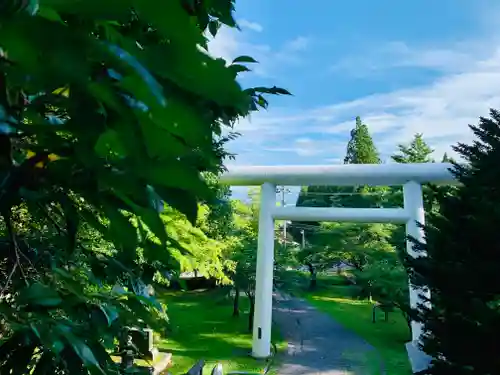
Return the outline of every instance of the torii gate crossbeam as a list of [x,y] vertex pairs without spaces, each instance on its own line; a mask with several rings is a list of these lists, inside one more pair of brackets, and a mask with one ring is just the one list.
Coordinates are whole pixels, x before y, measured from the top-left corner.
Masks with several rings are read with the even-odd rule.
[[[261,185],[261,195],[256,276],[255,307],[252,352],[254,357],[261,358],[270,356],[271,346],[272,302],[274,255],[274,220],[323,221],[406,223],[406,234],[420,241],[424,242],[424,234],[418,223],[425,224],[425,217],[421,184],[427,183],[442,184],[456,184],[450,169],[453,165],[446,163],[426,163],[404,164],[391,163],[371,165],[359,164],[295,166],[250,166],[229,168],[220,178],[221,183],[234,186],[242,186]],[[366,185],[371,186],[390,186],[403,185],[404,207],[391,209],[375,208],[368,209],[354,208],[276,207],[276,185],[299,186],[321,185],[348,186]],[[410,306],[415,309],[422,300],[422,295],[429,295],[427,291],[416,288],[410,284]],[[422,334],[422,323],[411,322],[412,343],[417,345]],[[411,242],[407,241],[407,253],[417,257]]]

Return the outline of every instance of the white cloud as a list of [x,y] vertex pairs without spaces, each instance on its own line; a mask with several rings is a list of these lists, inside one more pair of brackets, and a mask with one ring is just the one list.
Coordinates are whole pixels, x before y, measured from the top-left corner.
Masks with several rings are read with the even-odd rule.
[[[414,47],[404,42],[392,42],[373,47],[373,51],[363,51],[362,57],[348,56],[336,66],[345,74],[355,73],[359,76],[368,76],[374,73],[382,75],[389,70],[407,67],[436,70],[440,77],[426,85],[379,93],[325,106],[308,108],[276,107],[271,104],[270,110],[252,114],[251,118],[241,120],[235,128],[244,135],[230,144],[230,150],[238,154],[236,164],[240,165],[308,163],[331,163],[343,159],[349,132],[354,125],[354,119],[358,114],[369,127],[382,156],[386,157],[396,150],[397,144],[409,142],[415,133],[423,133],[425,138],[436,151],[436,158],[440,158],[444,152],[450,152],[450,145],[460,142],[470,142],[473,138],[467,124],[476,124],[479,116],[487,116],[489,108],[500,108],[500,42],[491,39],[468,41],[446,46]],[[210,42],[209,49],[212,55],[221,56],[229,60],[241,54],[250,55],[258,60],[254,73],[261,76],[273,77],[282,70],[284,63],[293,64],[301,61],[305,49],[311,49],[310,39],[300,36],[289,40],[278,48],[249,42],[247,33],[222,27],[216,38]],[[258,26],[240,21],[243,30],[257,31]],[[307,79],[305,75],[303,82],[307,86]]]
[[[252,118],[240,121],[235,128],[244,135],[230,145],[230,150],[240,155],[229,165],[260,165],[341,163],[345,154],[346,144],[356,116],[360,116],[368,125],[383,158],[387,159],[397,148],[397,144],[410,142],[415,133],[423,133],[426,140],[435,151],[435,158],[439,160],[445,151],[454,156],[450,146],[460,142],[471,143],[474,137],[467,124],[477,124],[480,116],[487,116],[490,108],[500,109],[500,38],[496,36],[499,12],[488,7],[484,30],[490,34],[482,39],[462,41],[450,44],[414,45],[399,41],[390,41],[361,47],[358,55],[347,55],[332,67],[325,63],[324,69],[346,77],[382,79],[393,70],[408,71],[431,71],[437,78],[425,85],[407,87],[387,92],[380,92],[346,101],[334,102],[330,105],[303,108],[270,106],[269,111],[253,114]],[[288,63],[300,62],[305,49],[312,50],[314,46],[306,37],[297,37],[284,44],[278,49],[263,45],[259,46],[258,58],[264,65],[263,71],[267,73],[277,66],[276,62],[294,50],[297,60],[289,58]],[[306,86],[308,71],[300,80]],[[296,81],[297,77],[285,78]]]
[[303,36],[300,36],[290,41],[285,44],[285,48],[286,50],[295,51],[301,51],[305,50],[309,46],[310,40],[310,39]]
[[263,30],[263,26],[255,22],[252,22],[245,19],[242,19],[238,21],[238,24],[241,28],[246,29],[244,28],[249,29],[256,32],[262,32]]
[[302,60],[302,52],[308,48],[310,42],[309,38],[299,36],[284,43],[280,46],[271,48],[271,45],[252,42],[249,39],[249,34],[244,30],[259,31],[263,31],[262,25],[244,20],[239,20],[242,32],[234,28],[222,27],[218,32],[215,38],[209,37],[208,49],[210,54],[215,57],[221,57],[229,61],[240,55],[250,55],[260,63],[251,67],[254,74],[263,77],[275,77],[277,71],[281,70],[283,66],[299,64]]
[[238,52],[240,49],[240,43],[238,39],[238,35],[236,31],[230,28],[226,27],[221,27],[218,32],[215,38],[210,38],[208,45],[208,49],[211,55],[217,57],[221,57],[229,61],[233,59],[238,56]]
[[320,158],[326,162],[326,160],[331,160],[330,156],[334,153],[334,154],[345,152],[346,145],[341,143],[332,144],[331,140],[318,140],[307,138],[297,138],[287,146],[267,147],[263,147],[264,152],[265,151],[276,153],[293,153],[301,157],[316,157]]
[[330,67],[331,71],[335,73],[347,74],[354,77],[368,77],[375,74],[383,74],[392,69],[403,68],[419,68],[432,70],[443,73],[457,73],[468,69],[474,64],[491,56],[491,48],[499,43],[491,40],[459,41],[451,45],[425,46],[413,46],[401,41],[393,41],[368,47],[363,46],[362,51],[353,55],[346,55]]
[[[236,128],[244,134],[234,149],[238,153],[241,149],[247,164],[251,162],[252,156],[267,151],[264,163],[261,157],[254,157],[255,164],[288,164],[291,156],[300,157],[312,163],[325,163],[332,159],[343,159],[346,143],[356,115],[360,115],[368,125],[382,155],[386,157],[396,150],[397,144],[409,142],[415,133],[423,133],[424,137],[435,150],[435,156],[438,160],[444,152],[452,153],[450,145],[460,142],[471,143],[473,135],[467,124],[477,124],[479,116],[488,116],[489,108],[500,108],[500,48],[476,55],[483,45],[478,43],[475,48],[471,45],[469,54],[462,49],[456,50],[437,49],[416,52],[409,49],[405,53],[405,63],[423,67],[430,66],[441,67],[442,76],[427,85],[396,90],[391,92],[374,94],[353,100],[315,108],[299,109],[270,108],[269,112],[254,115],[251,121],[244,120]],[[454,66],[448,69],[446,65],[454,62]],[[460,63],[455,60],[460,55]]]
[[[410,48],[407,44],[400,42],[393,42],[388,44],[386,51],[388,59],[392,60],[392,67],[412,67],[427,68],[447,72],[453,72],[460,71],[474,63],[474,58],[466,48],[475,46],[460,45],[453,49],[439,48],[433,48],[429,49],[423,48]],[[386,65],[385,68],[391,67]]]
[[463,42],[449,48],[435,47],[421,47],[409,46],[405,43],[396,41],[380,45],[373,49],[369,48],[363,51],[362,55],[345,56],[337,62],[331,67],[331,71],[335,73],[347,74],[353,77],[368,77],[375,74],[383,74],[392,69],[403,68],[419,68],[437,71],[437,72],[448,73],[460,72],[472,65],[479,56],[487,56],[489,46]]

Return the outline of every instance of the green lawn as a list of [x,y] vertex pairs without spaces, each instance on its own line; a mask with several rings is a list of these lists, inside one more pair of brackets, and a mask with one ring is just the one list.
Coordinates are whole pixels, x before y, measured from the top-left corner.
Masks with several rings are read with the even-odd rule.
[[313,292],[299,293],[318,309],[329,314],[345,327],[355,332],[378,350],[384,361],[387,375],[411,375],[411,369],[404,344],[410,340],[410,333],[404,317],[397,311],[390,313],[388,322],[384,322],[382,312],[377,313],[377,322],[372,324],[372,312],[373,304],[366,300],[359,300],[352,297],[352,287],[344,285],[338,285],[341,281],[341,277],[336,276],[318,277],[318,289]]
[[[206,361],[205,373],[211,371],[216,362],[223,363],[225,372],[231,370],[261,372],[266,365],[264,361],[255,360],[249,356],[252,339],[247,330],[248,318],[246,311],[248,310],[248,302],[247,298],[241,298],[242,315],[238,318],[232,317],[232,300],[224,299],[220,291],[195,291],[191,292],[174,293],[166,292],[163,297],[167,305],[169,318],[172,326],[168,337],[159,343],[159,348],[171,352],[173,360],[173,366],[169,371],[175,374],[182,374],[201,358]],[[279,350],[285,346],[277,334],[273,335]]]

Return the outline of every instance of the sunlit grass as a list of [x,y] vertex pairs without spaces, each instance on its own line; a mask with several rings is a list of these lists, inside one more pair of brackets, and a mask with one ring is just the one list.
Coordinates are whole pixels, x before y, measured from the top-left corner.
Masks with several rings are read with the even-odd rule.
[[[165,339],[160,342],[159,348],[172,353],[173,366],[169,371],[174,374],[183,374],[200,359],[206,360],[205,373],[210,372],[216,363],[222,363],[225,372],[234,370],[241,371],[262,372],[266,364],[265,362],[256,360],[250,357],[252,338],[248,330],[248,300],[242,297],[240,302],[242,314],[237,318],[232,317],[232,301],[224,298],[219,291],[196,291],[194,292],[174,293],[170,292],[162,294],[162,297],[167,304],[169,318],[171,322],[171,331]],[[273,337],[280,349],[284,349],[284,343],[279,339],[279,335],[274,333]]]

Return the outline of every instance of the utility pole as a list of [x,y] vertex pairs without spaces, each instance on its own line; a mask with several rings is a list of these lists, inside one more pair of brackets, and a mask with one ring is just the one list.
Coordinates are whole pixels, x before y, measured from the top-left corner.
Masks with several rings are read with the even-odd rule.
[[302,236],[302,250],[305,249],[305,234],[304,230],[301,230],[300,232]]
[[[284,207],[286,206],[285,194],[291,193],[289,189],[285,188],[285,186],[282,186],[277,188],[277,192],[282,194],[281,195],[281,206]],[[284,247],[286,250],[287,242],[287,222],[288,221],[284,220],[283,225],[283,241]]]

